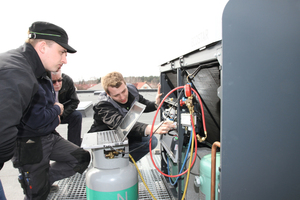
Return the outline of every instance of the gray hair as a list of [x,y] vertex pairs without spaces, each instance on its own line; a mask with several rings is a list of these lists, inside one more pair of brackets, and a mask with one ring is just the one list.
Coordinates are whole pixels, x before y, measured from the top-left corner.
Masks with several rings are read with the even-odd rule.
[[59,70],[55,72],[51,72],[51,74],[56,75],[60,73],[61,73],[61,69],[59,69]]

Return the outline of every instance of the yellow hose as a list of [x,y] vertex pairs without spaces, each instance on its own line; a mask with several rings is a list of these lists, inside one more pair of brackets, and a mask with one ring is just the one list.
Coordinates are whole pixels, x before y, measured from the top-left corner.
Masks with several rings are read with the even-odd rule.
[[136,163],[130,154],[129,155],[130,159],[131,159],[135,166],[140,176],[140,177],[144,184],[149,193],[152,197],[154,200],[156,200],[156,199],[149,189],[142,176],[141,172],[140,172]]
[[195,138],[193,136],[192,142],[190,154],[191,154],[190,156],[188,169],[186,182],[185,185],[184,194],[183,192],[182,200],[184,200],[186,194],[189,178],[191,166],[191,163],[193,155],[194,142]]
[[[193,136],[191,147],[189,163],[187,175],[187,177],[185,185],[184,194],[183,192],[182,200],[186,199],[185,198],[185,194],[186,196],[187,189],[189,178],[191,167],[192,160],[191,158],[193,157],[193,153],[194,145],[195,138]],[[151,192],[143,178],[141,173],[135,161],[129,153],[130,160],[131,159],[135,166],[140,176],[140,177],[149,193],[152,197],[155,200],[156,200],[156,199],[152,193]],[[191,119],[192,120],[193,120],[192,116]],[[193,123],[194,125],[194,122]],[[193,130],[194,132],[194,129]]]

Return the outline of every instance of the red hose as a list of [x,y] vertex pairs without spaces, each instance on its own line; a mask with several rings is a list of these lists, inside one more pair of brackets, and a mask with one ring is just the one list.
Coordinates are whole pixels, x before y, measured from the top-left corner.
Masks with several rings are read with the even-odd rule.
[[[151,129],[150,134],[150,138],[152,137],[153,131],[154,126],[157,115],[163,103],[168,96],[176,90],[184,88],[184,86],[179,86],[170,91],[164,98],[161,102],[155,114]],[[149,148],[151,160],[156,169],[163,175],[167,177],[178,177],[183,175],[188,172],[188,169],[180,174],[174,175],[169,175],[162,172],[156,165],[153,159],[152,153],[151,142],[149,144]],[[193,92],[197,95],[198,100],[199,100],[201,108],[203,125],[204,131],[206,131],[205,120],[203,107],[202,102],[200,97],[197,93],[193,88],[191,88]],[[196,133],[193,120],[193,116],[191,114],[191,121],[193,130],[193,134],[195,143],[195,152],[197,152],[197,144]],[[193,166],[197,156],[195,154],[192,162],[191,167]]]

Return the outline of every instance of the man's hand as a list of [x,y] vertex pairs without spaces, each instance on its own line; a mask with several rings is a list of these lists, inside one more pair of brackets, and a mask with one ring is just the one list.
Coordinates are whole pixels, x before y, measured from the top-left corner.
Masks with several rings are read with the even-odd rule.
[[157,87],[158,85],[157,91],[156,100],[156,104],[159,105],[161,101],[160,96],[161,98],[162,94],[161,92],[160,94],[161,86],[159,82],[158,84]]
[[[174,122],[170,121],[166,121],[164,122],[154,126],[153,131],[154,132],[156,133],[154,134],[165,134],[174,129],[176,129],[176,124],[175,126]],[[149,125],[146,128],[145,133],[146,135],[150,135],[151,127],[153,126]]]
[[59,123],[60,125],[61,121],[60,116],[58,114]]
[[[153,133],[154,131],[157,134],[165,134],[172,130],[176,128],[176,125],[171,121],[166,121],[164,122],[154,126]],[[155,131],[156,129],[156,132]]]
[[62,115],[64,111],[64,107],[63,104],[57,102],[53,105],[58,105],[59,106],[61,111],[60,115]]

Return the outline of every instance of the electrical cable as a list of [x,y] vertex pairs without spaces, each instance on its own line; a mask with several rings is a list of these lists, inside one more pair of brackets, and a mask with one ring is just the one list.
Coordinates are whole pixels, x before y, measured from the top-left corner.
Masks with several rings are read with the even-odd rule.
[[163,153],[161,154],[163,159],[166,164],[167,162],[167,161],[165,157],[165,154]]
[[[200,176],[200,174],[199,173],[195,173],[191,172],[189,173],[195,176]],[[198,157],[200,161],[201,159],[200,154],[199,156],[197,153],[197,159]],[[190,155],[187,159],[187,162],[190,158]]]
[[[195,71],[190,74],[189,72],[185,70],[185,71],[187,75],[187,81],[192,83],[194,78],[198,74],[200,70],[208,68],[215,67],[217,63],[218,64],[219,64],[218,61],[216,61],[211,63],[200,65],[198,67]],[[217,122],[217,121],[206,104],[203,100],[201,96],[199,94],[199,96],[205,107],[208,113],[212,119],[218,129],[220,129],[220,125]]]
[[178,137],[178,134],[171,134],[170,132],[166,133],[170,136],[174,137]]
[[[177,104],[178,105],[180,101],[180,99],[181,99],[183,94],[183,90],[181,90],[178,96],[178,97],[175,102],[175,105]],[[173,105],[171,108],[171,110],[168,111],[169,114],[170,112],[171,114],[172,108],[173,110],[175,106]],[[164,117],[168,118],[166,117],[172,118],[168,115]]]
[[199,65],[197,69],[193,72],[190,74],[191,73],[187,73],[189,72],[185,70],[186,73],[188,74],[187,77],[192,80],[199,72],[199,71],[203,69],[208,68],[214,67],[215,66],[220,64],[218,63],[220,62],[217,61],[213,62],[205,64]]

